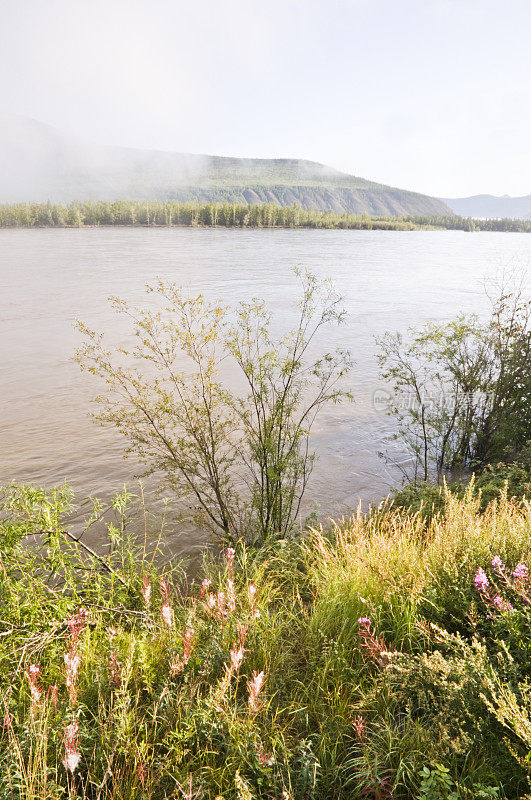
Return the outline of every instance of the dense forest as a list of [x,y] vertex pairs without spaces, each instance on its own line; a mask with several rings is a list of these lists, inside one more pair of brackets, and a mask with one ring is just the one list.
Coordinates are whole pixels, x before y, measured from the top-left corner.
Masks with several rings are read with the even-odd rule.
[[360,214],[336,214],[330,211],[305,210],[295,205],[282,207],[274,204],[208,203],[167,201],[117,201],[113,202],[87,202],[62,205],[49,203],[0,205],[0,228],[31,227],[138,226],[188,226],[254,228],[259,227],[346,229],[414,230],[423,229],[443,229],[473,231],[496,231],[531,232],[531,221],[508,219],[475,219],[456,216],[438,216],[434,215],[389,217]]

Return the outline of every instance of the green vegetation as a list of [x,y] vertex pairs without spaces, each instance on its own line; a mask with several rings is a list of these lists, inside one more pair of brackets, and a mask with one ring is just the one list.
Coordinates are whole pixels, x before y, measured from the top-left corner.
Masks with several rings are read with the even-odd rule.
[[415,469],[414,479],[426,480],[434,475],[439,479],[448,472],[475,469],[503,460],[514,460],[531,439],[531,301],[526,301],[520,291],[511,292],[502,287],[499,297],[491,298],[491,316],[484,323],[475,315],[461,315],[448,323],[429,323],[420,330],[410,329],[406,338],[400,333],[388,333],[379,340],[381,373],[392,389],[387,412],[398,420],[398,433],[414,457]]
[[[190,492],[214,530],[234,543],[221,554],[206,553],[200,573],[192,578],[166,554],[167,516],[152,516],[139,495],[121,492],[106,506],[96,500],[76,502],[67,486],[50,491],[13,484],[0,491],[0,800],[168,800],[487,800],[531,797],[531,532],[529,424],[529,306],[505,291],[494,303],[491,320],[483,326],[474,316],[414,333],[405,355],[401,339],[385,337],[383,358],[398,395],[416,386],[419,405],[434,384],[453,400],[452,414],[403,413],[414,436],[410,443],[421,464],[451,465],[473,459],[484,468],[478,479],[451,487],[411,486],[365,516],[361,513],[341,526],[296,531],[294,522],[312,462],[307,443],[313,417],[323,404],[346,395],[337,383],[351,365],[346,352],[309,356],[323,325],[342,321],[339,297],[304,272],[298,324],[284,337],[273,336],[272,320],[263,304],[255,300],[231,311],[162,283],[154,290],[163,310],[138,311],[115,299],[116,310],[132,319],[137,341],[121,366],[99,336],[88,330],[81,363],[108,382],[100,420],[115,423],[150,468],[163,471],[172,492]],[[218,364],[230,356],[239,368],[244,388],[238,393],[219,382]],[[176,353],[184,351],[189,369],[176,372]],[[507,464],[491,463],[500,452],[508,457]],[[470,403],[479,390],[489,402]]]
[[[65,488],[50,493],[12,485],[3,492],[0,510],[0,555],[1,559],[0,684],[3,723],[0,732],[0,797],[21,800],[158,798],[267,798],[335,800],[357,798],[435,799],[524,798],[530,792],[531,718],[530,677],[531,606],[527,568],[531,555],[529,503],[510,503],[503,494],[482,513],[472,488],[462,499],[446,493],[443,512],[426,526],[418,515],[383,510],[329,531],[309,530],[300,540],[281,539],[250,551],[240,544],[218,562],[207,562],[203,573],[188,585],[177,568],[158,571],[149,544],[136,545],[129,532],[135,513],[135,498],[124,493],[116,498],[96,555],[71,539],[66,521],[73,499]],[[95,505],[86,527],[101,522],[102,507]],[[145,525],[145,508],[137,510]]]
[[[148,288],[160,305],[157,311],[133,309],[114,298],[114,310],[131,319],[136,347],[112,352],[105,347],[103,337],[79,324],[86,341],[77,358],[82,367],[103,380],[108,394],[98,399],[101,410],[96,416],[98,422],[114,424],[150,472],[160,472],[177,497],[187,496],[196,504],[201,522],[231,541],[243,538],[258,543],[273,535],[285,536],[298,518],[301,500],[312,470],[314,456],[309,447],[309,437],[316,418],[325,405],[351,397],[338,383],[352,367],[349,353],[340,349],[312,356],[316,338],[328,326],[342,322],[344,312],[329,282],[321,282],[312,274],[296,271],[302,285],[298,319],[292,331],[274,334],[278,324],[261,300],[242,302],[233,311],[217,302],[207,302],[202,295],[191,297],[174,284],[159,283],[155,289]],[[230,370],[230,382],[219,377],[221,365]]]
[[272,203],[249,204],[245,202],[181,202],[174,200],[165,202],[149,201],[84,202],[65,205],[53,205],[49,203],[0,205],[0,228],[33,227],[134,226],[160,227],[169,226],[259,228],[302,228],[372,230],[403,230],[442,229],[472,231],[496,231],[531,232],[531,221],[507,219],[503,220],[475,220],[454,216],[371,216],[367,214],[337,213],[330,211],[305,210],[298,205],[279,205]]

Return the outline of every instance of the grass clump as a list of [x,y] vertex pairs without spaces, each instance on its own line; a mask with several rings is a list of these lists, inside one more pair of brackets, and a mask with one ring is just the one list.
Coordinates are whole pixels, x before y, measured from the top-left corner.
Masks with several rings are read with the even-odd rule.
[[91,552],[67,536],[66,515],[72,513],[72,499],[65,489],[50,493],[14,485],[4,491],[0,526],[2,615],[0,623],[0,798],[59,798],[261,798],[524,798],[530,790],[531,718],[530,666],[531,603],[527,568],[531,554],[531,510],[527,501],[511,502],[503,493],[485,508],[471,487],[463,496],[445,493],[443,513],[426,522],[419,513],[387,508],[339,527],[307,531],[301,539],[269,540],[260,549],[230,548],[218,559],[206,560],[202,574],[188,582],[179,567],[157,568],[153,550],[128,535],[131,497],[123,496],[115,504],[116,520],[106,526],[106,538]]

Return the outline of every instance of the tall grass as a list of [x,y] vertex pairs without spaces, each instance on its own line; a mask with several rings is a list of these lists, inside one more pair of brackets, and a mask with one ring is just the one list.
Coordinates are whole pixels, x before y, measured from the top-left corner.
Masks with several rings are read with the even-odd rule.
[[187,583],[179,566],[158,571],[152,550],[127,535],[128,500],[117,504],[120,520],[107,525],[108,547],[91,554],[64,534],[72,500],[65,490],[49,493],[25,487],[10,487],[4,492],[1,524],[0,716],[0,798],[213,798],[449,798],[526,797],[531,743],[530,645],[531,616],[526,567],[531,557],[531,511],[528,503],[511,503],[504,494],[483,512],[473,486],[463,498],[447,494],[443,511],[426,525],[421,516],[385,507],[340,526],[308,531],[301,539],[269,542],[259,550],[229,549],[219,560],[207,558],[201,575]]

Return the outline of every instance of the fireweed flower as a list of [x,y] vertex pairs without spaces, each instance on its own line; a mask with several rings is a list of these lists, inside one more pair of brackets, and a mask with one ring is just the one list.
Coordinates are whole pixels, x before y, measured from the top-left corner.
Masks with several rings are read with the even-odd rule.
[[81,660],[80,655],[79,657],[73,648],[72,650],[64,654],[64,658],[66,669],[66,684],[72,704],[75,701],[77,696],[77,678]]
[[72,645],[77,645],[81,632],[85,626],[88,613],[86,609],[80,608],[77,614],[72,615],[67,621],[67,625],[69,629]]
[[505,566],[500,557],[498,555],[494,557],[492,561],[492,565],[496,572],[501,575],[505,569]]
[[173,620],[174,614],[173,609],[166,602],[161,609],[162,616],[166,624],[169,628],[173,627]]
[[40,668],[36,665],[30,664],[26,672],[28,678],[32,703],[39,703],[42,695],[41,689],[38,683],[38,679],[40,672]]
[[232,576],[233,572],[235,552],[235,549],[229,546],[226,551],[226,558],[227,568],[230,576]]
[[230,650],[231,670],[233,671],[237,671],[241,665],[244,655],[244,650],[243,646],[237,647],[236,645]]
[[512,574],[514,579],[523,581],[527,579],[528,573],[528,566],[524,563],[520,562],[515,568]]
[[353,721],[353,725],[357,738],[361,740],[363,738],[365,731],[365,722],[363,716],[357,715]]
[[253,670],[253,679],[248,682],[249,700],[249,707],[252,712],[256,712],[258,709],[258,697],[263,686],[265,675],[263,671],[259,673]]
[[151,594],[151,585],[149,581],[148,576],[144,575],[143,578],[143,583],[142,594],[146,608],[149,608],[150,604]]
[[358,623],[361,627],[368,628],[371,626],[372,622],[370,618],[366,617],[362,617],[358,619]]
[[474,585],[478,591],[483,592],[488,588],[489,582],[487,576],[482,568],[478,568],[474,580]]
[[229,611],[231,612],[235,611],[236,605],[235,585],[233,580],[229,578],[227,581],[227,603]]
[[210,580],[206,578],[202,581],[201,587],[200,594],[201,597],[204,597],[208,590],[211,584],[211,580]]
[[78,738],[79,728],[77,722],[73,721],[70,725],[66,726],[64,730],[65,757],[62,762],[66,769],[70,771],[73,774],[79,763],[81,755],[78,749]]

